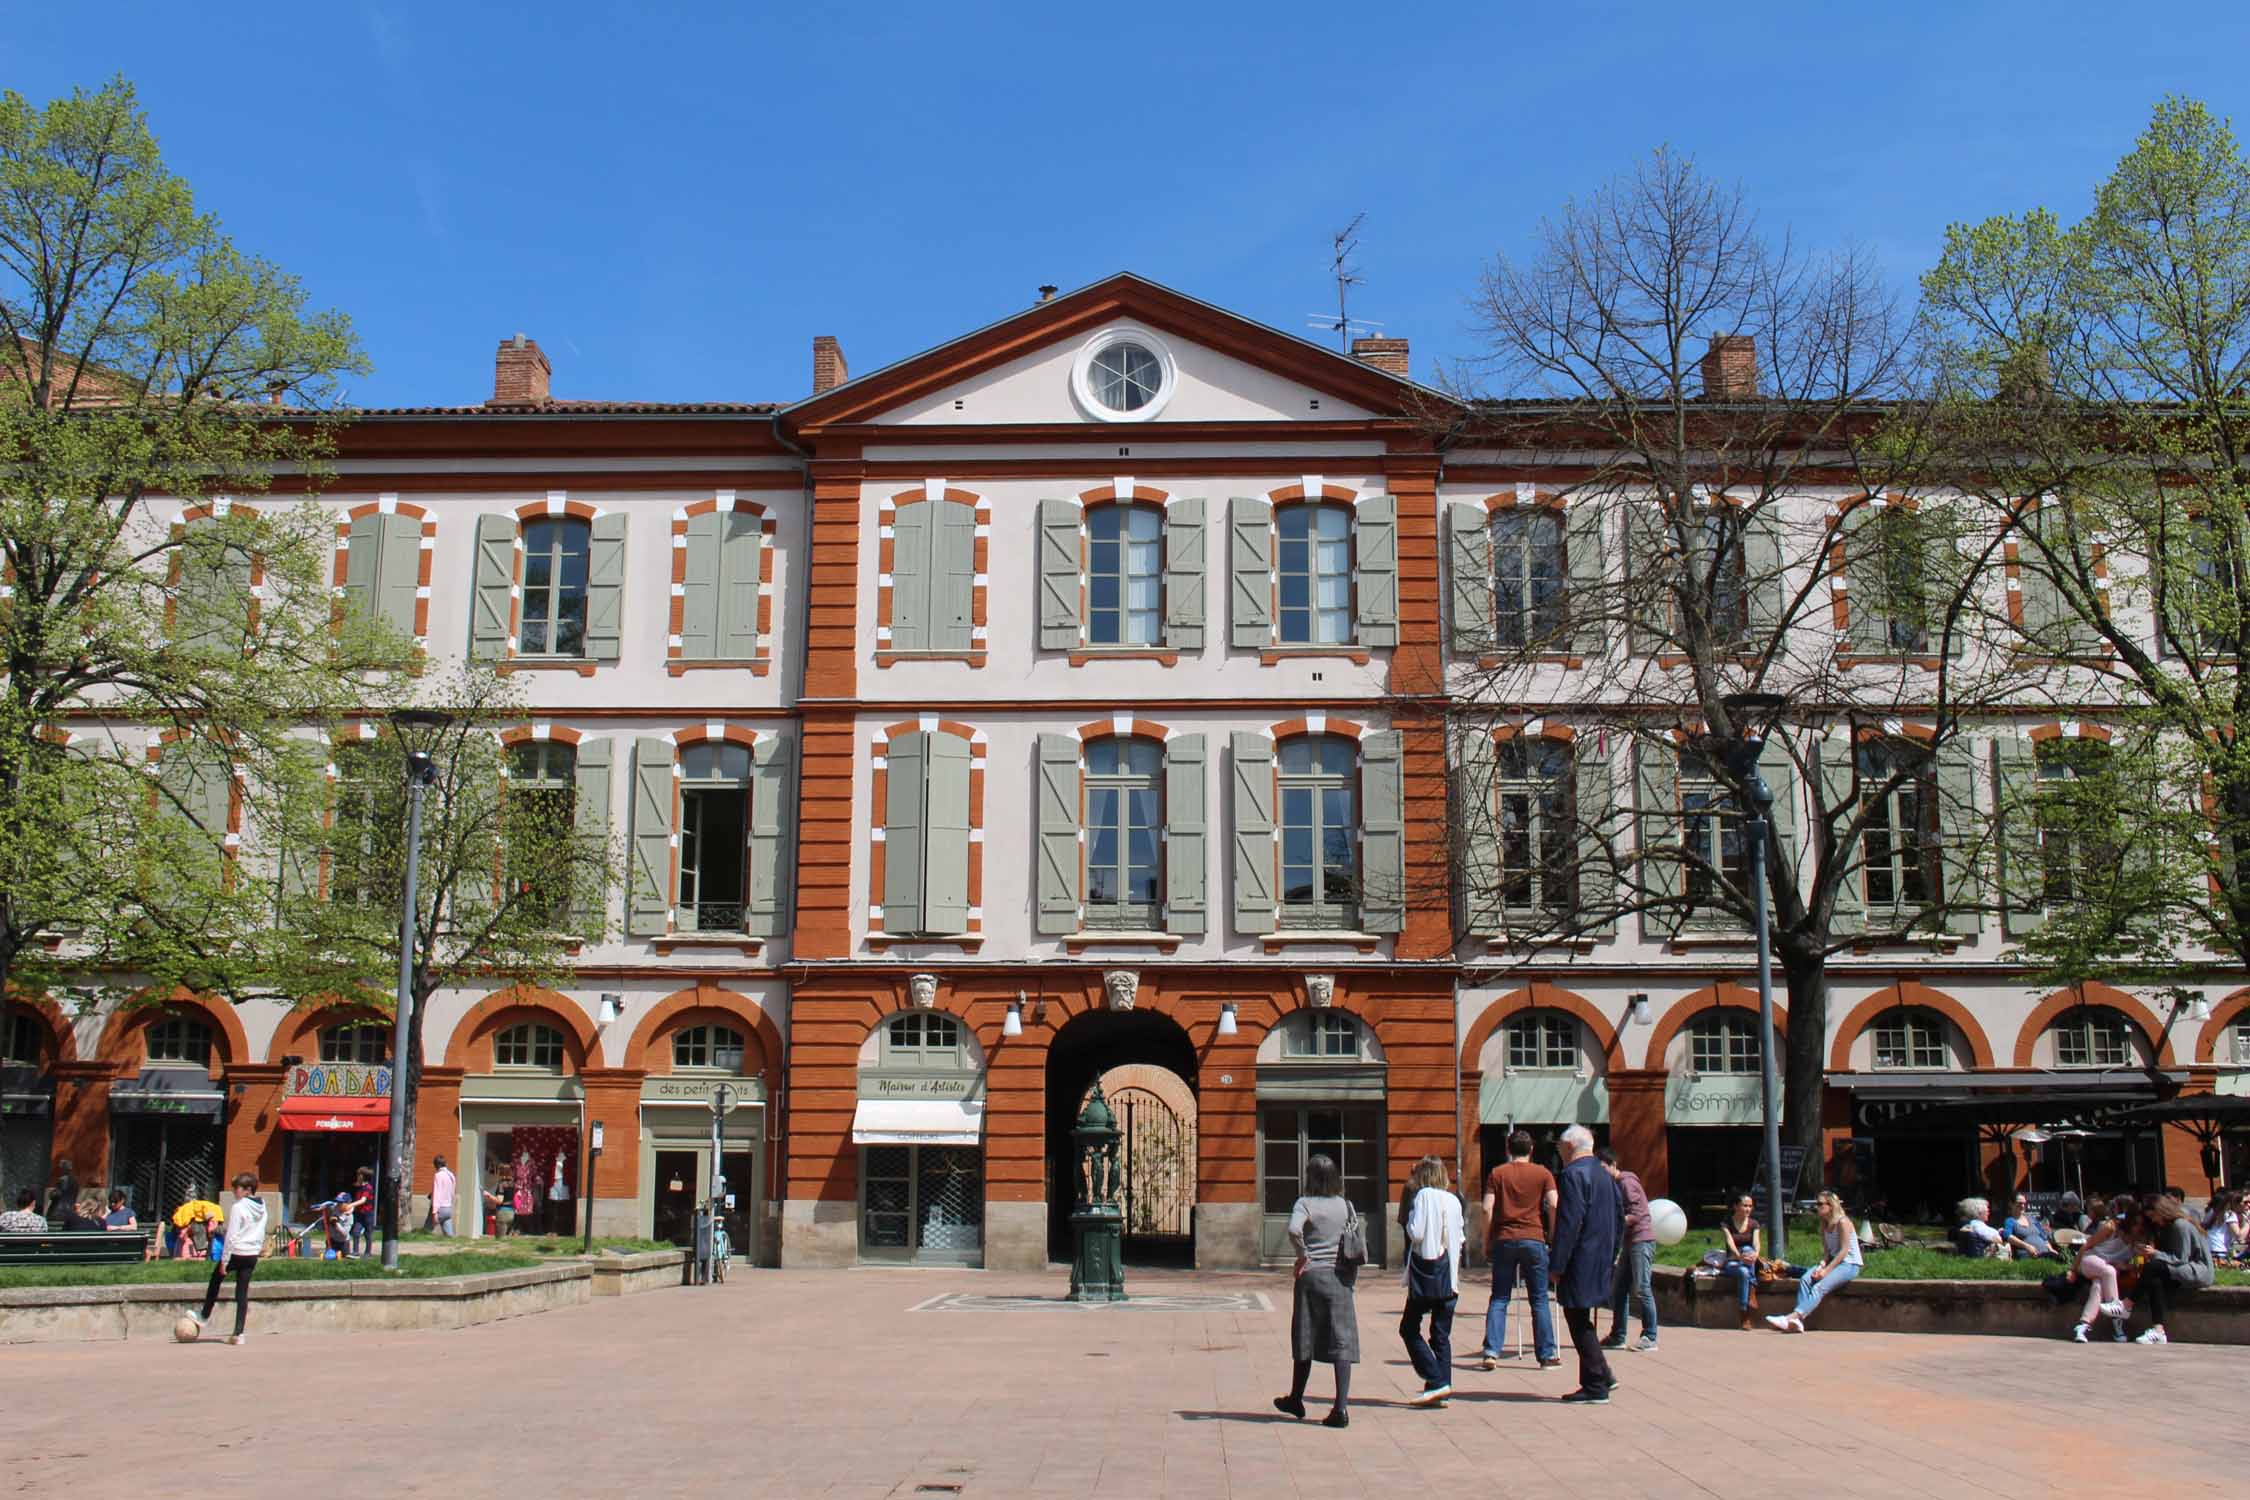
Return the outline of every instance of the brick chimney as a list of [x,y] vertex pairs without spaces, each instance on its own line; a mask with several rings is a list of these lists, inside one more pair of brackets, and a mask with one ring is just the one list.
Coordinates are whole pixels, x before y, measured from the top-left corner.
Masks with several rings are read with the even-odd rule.
[[838,340],[835,336],[821,335],[813,338],[813,394],[817,395],[842,385],[848,380],[848,368]]
[[537,344],[520,333],[500,343],[496,357],[493,394],[487,405],[512,405],[544,403],[550,399],[551,364]]
[[1360,337],[1352,339],[1351,352],[1355,359],[1392,374],[1403,377],[1410,376],[1409,355],[1409,341],[1404,338],[1376,337]]
[[1713,338],[1700,366],[1704,399],[1718,401],[1751,401],[1758,397],[1758,376],[1755,338],[1745,335],[1725,335]]

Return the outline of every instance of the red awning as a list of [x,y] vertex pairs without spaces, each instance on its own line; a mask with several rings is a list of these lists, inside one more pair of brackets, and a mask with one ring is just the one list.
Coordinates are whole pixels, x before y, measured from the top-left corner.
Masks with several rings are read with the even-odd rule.
[[279,1121],[282,1129],[319,1132],[388,1132],[391,1101],[386,1097],[338,1097],[328,1098],[299,1096],[285,1099],[281,1106]]

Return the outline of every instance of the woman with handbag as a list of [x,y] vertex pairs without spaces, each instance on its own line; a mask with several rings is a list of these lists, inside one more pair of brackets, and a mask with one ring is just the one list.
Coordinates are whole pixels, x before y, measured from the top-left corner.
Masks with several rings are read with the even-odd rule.
[[1304,1192],[1293,1205],[1287,1233],[1297,1252],[1291,1328],[1293,1375],[1290,1394],[1274,1399],[1275,1408],[1301,1421],[1307,1414],[1303,1397],[1314,1361],[1330,1363],[1335,1374],[1335,1402],[1322,1425],[1337,1428],[1347,1427],[1350,1368],[1360,1357],[1353,1280],[1366,1258],[1363,1222],[1341,1192],[1341,1173],[1333,1157],[1316,1153],[1305,1162]]
[[[1407,1297],[1399,1329],[1412,1365],[1423,1381],[1423,1390],[1409,1403],[1420,1407],[1438,1404],[1451,1394],[1450,1372],[1452,1365],[1450,1333],[1458,1298],[1460,1256],[1465,1240],[1465,1218],[1459,1198],[1450,1190],[1448,1173],[1442,1159],[1433,1155],[1422,1158],[1409,1177],[1403,1279]],[[1427,1340],[1423,1337],[1422,1322],[1426,1314],[1431,1324]]]
[[2203,1290],[2215,1282],[2215,1269],[2206,1238],[2169,1195],[2155,1193],[2143,1195],[2139,1208],[2149,1256],[2138,1287],[2149,1308],[2152,1323],[2133,1341],[2142,1344],[2167,1344],[2167,1319],[2179,1296]]

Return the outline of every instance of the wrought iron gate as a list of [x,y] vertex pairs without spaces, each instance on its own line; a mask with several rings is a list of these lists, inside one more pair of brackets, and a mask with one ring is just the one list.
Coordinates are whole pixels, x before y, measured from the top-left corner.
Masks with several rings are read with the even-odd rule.
[[1110,1104],[1121,1131],[1124,1233],[1135,1236],[1187,1236],[1191,1231],[1192,1206],[1195,1200],[1196,1127],[1157,1094],[1145,1088],[1127,1087],[1110,1096]]

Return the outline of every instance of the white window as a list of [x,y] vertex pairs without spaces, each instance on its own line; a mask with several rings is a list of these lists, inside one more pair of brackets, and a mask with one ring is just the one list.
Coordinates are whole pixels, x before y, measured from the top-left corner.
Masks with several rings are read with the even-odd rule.
[[1894,741],[1863,741],[1857,752],[1861,782],[1869,801],[1863,838],[1865,902],[1871,911],[1905,911],[1934,904],[1939,898],[1941,842],[1936,819],[1938,801],[1933,757],[1923,748]]
[[1327,503],[1307,503],[1282,506],[1274,517],[1279,608],[1279,641],[1285,645],[1326,645],[1352,642],[1354,613],[1352,512],[1349,506]]
[[2067,1068],[2108,1068],[2127,1066],[2131,1059],[2131,1048],[2127,1024],[2123,1017],[2109,1010],[2090,1010],[2058,1023],[2053,1029],[2057,1066]]
[[1351,928],[1358,919],[1358,846],[1356,746],[1352,741],[1334,735],[1305,735],[1282,741],[1278,754],[1282,844],[1282,916],[1289,928]]
[[1916,1010],[1889,1014],[1875,1026],[1873,1040],[1873,1065],[1876,1069],[1923,1070],[1942,1070],[1949,1066],[1944,1023],[1933,1015]]
[[1573,903],[1573,751],[1568,742],[1522,734],[1499,745],[1495,759],[1497,816],[1502,903],[1509,912],[1539,913],[1567,911]]
[[673,1064],[675,1071],[708,1070],[737,1074],[741,1071],[745,1054],[745,1040],[742,1033],[726,1026],[709,1025],[683,1028],[673,1035]]
[[748,847],[752,754],[750,748],[736,742],[707,740],[685,746],[679,755],[680,793],[678,920],[681,930],[704,932],[738,932],[744,930],[748,869]]
[[1360,1024],[1348,1013],[1327,1009],[1309,1011],[1303,1028],[1290,1027],[1284,1033],[1284,1050],[1287,1055],[1332,1059],[1350,1059],[1360,1056]]
[[1760,1070],[1760,1049],[1757,1027],[1746,1017],[1727,1012],[1709,1012],[1697,1018],[1689,1028],[1690,1069],[1697,1074],[1736,1074],[1755,1073]]
[[935,1012],[910,1011],[895,1017],[887,1024],[884,1035],[885,1060],[891,1063],[932,1067],[952,1067],[958,1064],[961,1044],[961,1026],[954,1017]]
[[550,739],[521,742],[509,750],[506,857],[509,884],[533,913],[556,919],[566,912],[570,894],[569,841],[565,836],[573,826],[576,806],[574,745]]
[[1495,590],[1494,635],[1498,645],[1519,649],[1561,645],[1566,622],[1564,529],[1561,514],[1549,508],[1519,507],[1496,511],[1490,525]]
[[1507,1043],[1509,1071],[1576,1071],[1579,1065],[1577,1022],[1569,1016],[1545,1014],[1519,1018],[1508,1025]]
[[1085,749],[1085,921],[1091,926],[1145,930],[1157,924],[1161,907],[1162,746],[1153,740],[1114,736],[1090,742]]
[[564,1051],[562,1035],[556,1028],[537,1023],[521,1023],[501,1031],[495,1038],[494,1053],[495,1067],[559,1072],[562,1068]]
[[1104,504],[1087,511],[1088,560],[1087,643],[1103,646],[1156,646],[1162,639],[1163,513],[1155,506],[1141,504]]
[[539,518],[526,523],[522,531],[523,552],[521,598],[520,655],[585,656],[592,524],[585,520],[568,516]]
[[181,1017],[167,1017],[150,1025],[146,1031],[148,1062],[208,1066],[212,1047],[212,1036],[208,1026],[199,1021]]
[[1719,778],[1715,767],[1684,748],[1678,754],[1678,788],[1683,815],[1682,830],[1686,860],[1682,873],[1682,889],[1691,907],[1690,917],[1707,922],[1725,917],[1720,902],[1725,887],[1746,890],[1746,853],[1741,834],[1742,820],[1737,800]]
[[380,1024],[362,1023],[330,1027],[320,1033],[318,1041],[319,1060],[324,1064],[345,1064],[376,1065],[388,1060],[390,1040],[387,1029]]
[[1176,386],[1176,370],[1170,355],[1155,338],[1139,331],[1119,330],[1098,334],[1083,347],[1073,367],[1073,391],[1081,408],[1100,420],[1120,422],[1149,420],[1163,409]]
[[2250,1021],[2243,1021],[2235,1024],[2231,1029],[2232,1057],[2237,1064],[2250,1064]]

